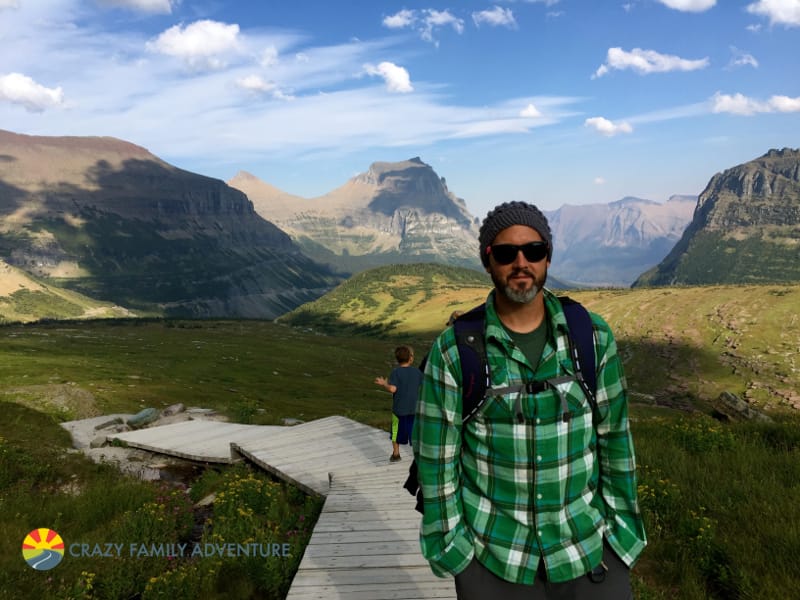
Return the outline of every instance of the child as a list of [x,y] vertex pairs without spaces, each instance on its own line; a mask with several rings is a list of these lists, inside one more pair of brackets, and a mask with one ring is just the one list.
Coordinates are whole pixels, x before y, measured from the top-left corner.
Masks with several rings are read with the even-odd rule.
[[395,348],[395,356],[398,366],[393,369],[388,379],[384,377],[376,377],[374,382],[393,394],[392,417],[392,430],[391,435],[393,451],[389,461],[394,462],[401,460],[399,449],[400,444],[411,444],[411,437],[417,400],[423,377],[423,373],[418,369],[412,366],[414,356],[413,351],[409,346],[403,345]]

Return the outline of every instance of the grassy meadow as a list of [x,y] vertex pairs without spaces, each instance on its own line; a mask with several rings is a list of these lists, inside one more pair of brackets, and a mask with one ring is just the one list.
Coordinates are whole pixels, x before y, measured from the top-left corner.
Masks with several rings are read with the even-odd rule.
[[[276,322],[130,320],[13,324],[0,327],[0,495],[0,597],[15,597],[20,590],[56,598],[147,598],[174,595],[191,580],[193,597],[281,598],[291,577],[289,561],[267,567],[250,564],[179,561],[68,559],[48,574],[31,570],[20,557],[21,538],[34,527],[50,527],[73,539],[102,540],[111,535],[184,540],[216,535],[235,542],[244,532],[296,540],[296,556],[319,507],[291,489],[249,470],[208,469],[191,488],[196,497],[213,491],[238,499],[232,504],[221,502],[211,528],[189,523],[185,495],[123,478],[108,465],[93,465],[69,449],[69,437],[57,423],[66,420],[175,404],[215,408],[239,423],[280,424],[284,418],[310,419],[336,414],[388,429],[391,398],[371,382],[376,375],[389,373],[396,343],[412,343],[420,357],[453,309],[465,309],[481,301],[490,287],[486,278],[449,277],[437,268],[378,268]],[[800,551],[800,421],[792,404],[800,387],[797,359],[800,329],[796,314],[800,285],[570,291],[570,295],[605,317],[616,331],[631,391],[631,413],[649,545],[633,573],[638,599],[785,598],[795,593],[794,562]],[[772,423],[720,422],[708,416],[721,391],[733,392],[774,417]],[[162,504],[170,506],[171,521],[145,531],[149,512]]]

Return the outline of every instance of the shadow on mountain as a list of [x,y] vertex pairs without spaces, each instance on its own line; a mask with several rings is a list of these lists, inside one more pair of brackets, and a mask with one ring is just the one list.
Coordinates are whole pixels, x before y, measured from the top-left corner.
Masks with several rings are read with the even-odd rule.
[[[271,318],[319,296],[340,281],[330,270],[311,261],[297,250],[288,235],[258,215],[245,195],[220,181],[147,160],[129,159],[118,169],[102,159],[85,172],[85,184],[64,181],[33,193],[2,184],[2,216],[25,212],[22,226],[13,233],[0,233],[0,247],[10,263],[92,297],[144,310],[162,307],[170,314],[193,316],[237,316]],[[74,265],[71,271],[63,265]]]

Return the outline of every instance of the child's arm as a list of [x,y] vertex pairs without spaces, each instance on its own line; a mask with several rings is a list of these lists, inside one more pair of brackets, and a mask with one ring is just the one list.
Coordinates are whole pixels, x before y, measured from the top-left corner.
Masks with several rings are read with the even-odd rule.
[[395,385],[389,383],[387,379],[379,376],[375,378],[374,383],[382,387],[388,391],[393,394],[396,392],[397,388]]

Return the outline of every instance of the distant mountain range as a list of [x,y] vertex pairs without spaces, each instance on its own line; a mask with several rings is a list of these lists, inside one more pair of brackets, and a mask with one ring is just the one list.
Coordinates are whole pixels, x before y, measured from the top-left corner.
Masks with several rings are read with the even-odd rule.
[[[291,195],[245,172],[239,173],[227,183],[247,194],[260,214],[287,232],[306,254],[341,271],[354,273],[380,265],[414,262],[436,262],[482,270],[478,257],[478,232],[481,219],[470,215],[463,200],[448,190],[445,180],[416,156],[406,161],[391,163],[379,162],[330,193],[311,200]],[[563,207],[554,211],[546,211],[554,236],[553,278],[579,285],[629,285],[645,270],[656,264],[669,252],[691,219],[697,197],[675,196],[664,204],[637,198],[626,198],[614,203]]]
[[800,149],[771,150],[761,157],[714,175],[700,196],[693,219],[676,245],[658,265],[641,276],[634,285],[693,285],[717,283],[758,283],[795,282],[800,280]]
[[565,280],[593,286],[628,286],[646,269],[660,261],[675,244],[690,221],[697,202],[694,196],[674,195],[664,204],[640,198],[629,197],[607,204],[593,204],[578,206],[566,205],[554,211],[545,211],[552,229],[554,242],[553,272]]
[[[479,219],[470,214],[464,201],[448,189],[445,179],[417,157],[396,163],[378,162],[330,193],[310,200],[291,195],[243,171],[227,183],[173,167],[137,145],[111,138],[27,136],[0,130],[0,266],[7,275],[0,290],[0,318],[129,314],[217,317],[274,318],[321,296],[353,274],[377,266],[402,263],[435,263],[483,271],[477,258]],[[653,285],[793,281],[800,280],[800,150],[780,149],[714,176],[700,197],[674,196],[664,204],[630,197],[605,205],[564,206],[548,213],[555,245],[550,285],[559,289],[571,285]]]

